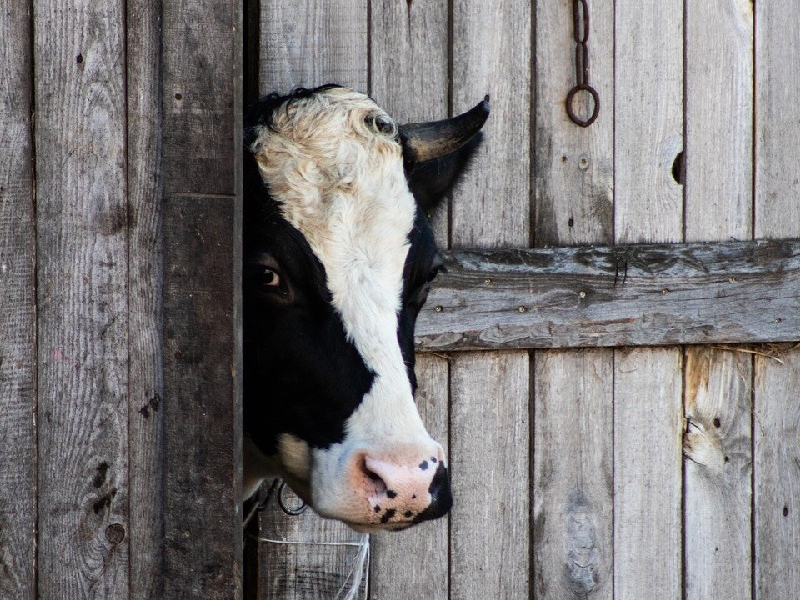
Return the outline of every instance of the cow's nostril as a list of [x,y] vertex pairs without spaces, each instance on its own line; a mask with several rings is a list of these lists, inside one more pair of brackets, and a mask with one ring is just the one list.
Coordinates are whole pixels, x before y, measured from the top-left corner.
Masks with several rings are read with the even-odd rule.
[[378,494],[384,493],[387,489],[386,483],[384,481],[379,475],[367,467],[366,458],[363,458],[361,465],[362,471],[367,478],[371,483],[373,488],[372,491]]

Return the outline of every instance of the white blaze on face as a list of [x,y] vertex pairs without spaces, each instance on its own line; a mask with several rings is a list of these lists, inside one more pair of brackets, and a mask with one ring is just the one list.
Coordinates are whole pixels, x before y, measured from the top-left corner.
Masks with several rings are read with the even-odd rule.
[[[365,123],[365,119],[394,123],[369,97],[346,89],[334,88],[292,102],[289,107],[277,110],[272,128],[263,127],[252,147],[262,175],[287,221],[301,232],[324,267],[334,308],[340,316],[347,335],[375,377],[373,386],[347,423],[345,444],[350,448],[378,441],[430,440],[417,412],[397,336],[403,284],[403,270],[409,247],[409,235],[414,223],[416,204],[405,179],[401,146],[392,135],[379,133]],[[337,443],[328,452],[314,452],[313,477],[335,487],[338,457],[348,449]]]

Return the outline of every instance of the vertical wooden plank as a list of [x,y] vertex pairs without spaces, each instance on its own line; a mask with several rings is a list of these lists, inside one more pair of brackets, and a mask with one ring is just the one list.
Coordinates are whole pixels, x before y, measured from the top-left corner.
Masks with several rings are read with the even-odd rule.
[[[368,0],[341,0],[298,3],[291,0],[261,0],[260,31],[259,87],[261,95],[276,91],[286,93],[297,87],[312,87],[333,82],[364,92],[368,92]],[[352,567],[368,570],[368,564],[355,561],[361,544],[368,540],[368,535],[356,533],[344,524],[325,520],[308,510],[302,517],[286,517],[274,502],[260,517],[259,529],[261,538],[302,543],[279,544],[263,542],[259,544],[259,583],[258,598],[262,600],[292,598],[314,600],[323,597],[335,597],[339,587],[353,581]],[[362,598],[366,593],[366,577],[361,576],[363,584],[355,597]],[[345,598],[346,588],[339,597]]]
[[127,270],[128,222],[125,169],[125,56],[123,3],[117,0],[36,2],[34,22],[36,135],[38,307],[38,427],[39,455],[38,598],[124,598],[128,596],[128,406],[127,387],[128,283]]
[[[450,593],[452,598],[518,598],[529,596],[530,507],[529,356],[524,352],[455,355],[451,363],[451,424],[450,441],[454,506],[450,519]],[[492,3],[478,3],[456,0],[452,5],[452,49],[453,113],[464,112],[486,93],[492,94],[492,114],[484,129],[486,140],[476,154],[473,169],[467,173],[452,202],[452,246],[528,246],[530,239],[530,185],[531,3],[514,0]]]
[[[422,3],[404,3],[391,0],[372,0],[371,7],[370,81],[372,97],[400,123],[437,120],[448,116],[449,96],[448,75],[449,37],[449,13],[447,0]],[[370,564],[371,597],[375,600],[418,596],[438,600],[448,598],[448,518],[424,524],[400,535],[377,535],[372,537]],[[430,434],[444,446],[447,456],[448,422],[448,390],[449,368],[447,359],[421,353],[417,358],[416,373],[418,381],[417,406]],[[433,213],[432,226],[439,245],[446,248],[448,241],[448,212],[447,201]],[[411,546],[416,549],[410,563],[408,550]]]
[[35,599],[36,464],[36,389],[35,370],[36,352],[34,191],[32,166],[33,148],[31,125],[32,106],[31,6],[27,0],[17,0],[0,7],[0,39],[18,41],[0,46],[0,124],[0,217],[0,307],[0,391],[0,446],[4,449],[0,457],[0,596],[10,600]]
[[800,396],[800,351],[796,348],[782,354],[779,361],[765,357],[757,357],[755,363],[754,400],[755,408],[754,419],[755,574],[756,598],[763,600],[770,598],[795,598],[800,596],[800,565],[797,560],[797,549],[800,545],[800,443],[800,406],[797,401]]
[[537,353],[535,377],[534,498],[534,536],[535,592],[537,598],[613,598],[613,444],[613,353],[607,350],[585,351],[546,351]]
[[[448,518],[422,524],[398,535],[384,534],[372,536],[371,541],[370,591],[372,600],[385,600],[417,597],[433,600],[447,600],[448,594]],[[419,384],[417,395],[417,405],[423,421],[432,437],[443,445],[446,457],[450,454],[447,446],[448,428],[448,360],[432,354],[420,354],[417,358],[416,372]]]
[[[586,352],[535,352],[534,512],[534,593],[541,599],[570,597],[611,598],[613,594],[613,351],[601,350]],[[613,83],[614,17],[612,4],[595,3],[591,5],[589,38],[590,82],[598,91],[601,107],[597,121],[585,130],[569,121],[564,104],[568,91],[576,84],[572,2],[538,2],[536,21],[536,171],[536,246],[608,243],[613,241]]]
[[[394,0],[371,0],[370,71],[370,95],[399,123],[434,121],[449,117],[449,10],[447,0],[402,3]],[[446,248],[449,241],[449,202],[444,202],[431,213],[431,225],[438,244]]]
[[581,128],[570,121],[566,113],[565,100],[568,93],[576,84],[572,1],[550,2],[539,0],[536,5],[536,39],[535,150],[536,218],[535,241],[537,246],[613,243],[613,221],[614,50],[614,21],[613,4],[593,2],[590,7],[589,52],[590,62],[590,82],[598,92],[601,108],[596,121],[587,128]]
[[236,355],[236,343],[232,328],[235,279],[233,268],[233,229],[235,203],[228,197],[179,197],[168,197],[164,207],[164,403],[165,497],[164,598],[176,599],[191,598],[216,599],[240,597],[241,526],[238,508],[242,495],[237,489],[235,461],[241,452],[234,440],[233,399],[235,395],[232,358]]
[[[760,599],[800,597],[800,571],[795,551],[800,545],[800,430],[800,411],[797,400],[800,396],[800,348],[783,352],[781,363],[758,356],[755,365],[754,406],[755,574],[756,597]],[[796,58],[800,52],[800,21],[786,17],[795,5],[787,0],[756,4],[756,109],[755,236],[778,238],[800,236],[800,180],[795,163],[800,147],[800,106],[790,100],[800,94],[800,82],[796,70]]]
[[[751,506],[752,498],[751,405],[752,359],[748,354],[697,347],[686,348],[684,406],[688,426],[684,437],[685,467],[684,492],[685,598],[698,600],[713,597],[741,599],[752,598]],[[705,3],[686,3],[686,82],[685,239],[689,241],[748,239],[752,236],[753,116],[753,4],[748,0],[716,0]],[[723,71],[717,67],[721,64],[731,66]]]
[[615,352],[614,399],[614,490],[614,597],[626,599],[654,598],[679,599],[682,593],[681,570],[682,560],[681,537],[681,464],[683,419],[681,400],[681,355],[676,349],[665,348],[650,350],[624,350]]
[[[617,351],[614,372],[614,462],[615,482],[614,531],[614,597],[619,600],[653,597],[678,600],[682,593],[682,459],[682,353],[677,349]],[[615,242],[657,241],[680,241],[683,233],[683,188],[673,177],[673,164],[683,145],[683,0],[648,3],[620,0],[615,5]]]
[[241,63],[242,44],[234,41],[241,38],[241,0],[206,0],[199,2],[188,0],[163,0],[163,68],[164,154],[165,190],[167,194],[213,194],[232,195],[235,189],[237,173],[241,170],[236,158],[240,135],[235,129],[234,114],[241,109],[241,99],[235,97],[235,82],[242,76]]
[[368,88],[368,0],[314,0],[300,3],[287,0],[261,0],[261,36],[260,77],[262,94],[277,91],[285,93],[298,86],[309,88],[329,83],[344,85],[365,93]]
[[164,441],[164,598],[240,598],[242,560],[241,503],[241,325],[240,296],[241,264],[240,237],[241,220],[242,0],[206,0],[200,3],[184,0],[163,0],[163,44],[164,186],[166,198],[163,208],[164,253],[163,257],[164,365],[163,397]]
[[468,353],[457,355],[451,368],[451,423],[450,460],[454,500],[451,521],[450,597],[456,599],[516,599],[529,597],[529,434],[528,401],[529,373],[527,355],[517,352]]
[[162,154],[161,33],[161,3],[147,0],[128,0],[126,7],[127,39],[127,71],[128,211],[129,233],[128,245],[129,391],[130,572],[130,597],[151,600],[162,599],[163,481],[163,434],[162,287],[161,200],[163,191]]
[[751,598],[752,546],[751,524],[752,478],[751,395],[752,359],[745,353],[700,347],[687,349],[685,367],[685,409],[687,429],[684,439],[685,465],[685,585],[687,598],[703,599],[712,597]]

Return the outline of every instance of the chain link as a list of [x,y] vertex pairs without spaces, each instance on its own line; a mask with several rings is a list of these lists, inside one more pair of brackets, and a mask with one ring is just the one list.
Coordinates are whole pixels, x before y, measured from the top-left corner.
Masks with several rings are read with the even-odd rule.
[[[566,101],[566,108],[569,118],[576,124],[582,127],[587,127],[595,121],[599,112],[599,97],[597,92],[589,83],[589,55],[587,42],[589,37],[589,13],[588,0],[573,0],[573,37],[576,44],[575,53],[576,77],[576,85],[569,91]],[[592,113],[588,119],[584,119],[578,116],[573,107],[574,101],[579,92],[585,92],[591,95],[593,104]]]

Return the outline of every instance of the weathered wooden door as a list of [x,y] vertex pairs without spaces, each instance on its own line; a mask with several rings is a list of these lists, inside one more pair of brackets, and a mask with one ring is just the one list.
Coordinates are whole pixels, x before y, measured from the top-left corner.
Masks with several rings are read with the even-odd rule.
[[[800,154],[800,81],[792,65],[800,50],[800,24],[786,17],[791,3],[646,1],[588,2],[590,79],[601,101],[598,121],[584,129],[568,121],[564,101],[576,78],[573,2],[343,0],[307,3],[261,0],[252,30],[260,92],[336,82],[367,91],[399,121],[435,119],[464,110],[489,92],[493,100],[485,141],[472,170],[434,224],[441,245],[452,250],[456,265],[462,248],[537,248],[552,258],[551,247],[656,243],[655,254],[632,254],[609,273],[605,260],[618,250],[573,252],[572,290],[536,283],[547,268],[530,262],[529,302],[506,303],[507,320],[495,313],[463,335],[449,335],[436,321],[447,316],[456,293],[474,301],[526,296],[501,270],[483,281],[461,271],[444,275],[420,319],[419,405],[431,433],[448,442],[456,504],[449,518],[399,535],[373,535],[366,568],[358,534],[309,514],[289,518],[273,506],[261,515],[258,582],[249,592],[257,598],[342,598],[353,586],[357,569],[366,569],[356,597],[387,598],[799,598],[800,490],[800,352],[793,343],[752,347],[747,342],[798,341],[797,243],[774,246],[712,244],[734,240],[800,238],[800,188],[794,164]],[[719,262],[701,260],[689,242],[709,242],[711,255],[759,267],[723,276]],[[642,293],[622,319],[602,321],[638,285]],[[723,283],[748,286],[735,305]],[[736,327],[736,312],[758,307],[740,321],[755,327]],[[757,291],[770,277],[782,290]],[[550,333],[533,335],[554,315]],[[499,269],[509,257],[485,259]],[[666,262],[683,273],[671,280]]]

